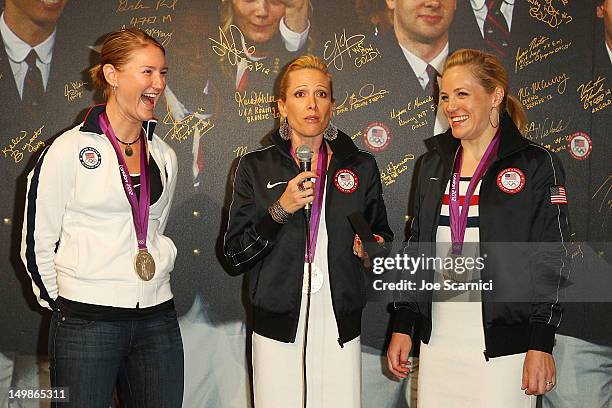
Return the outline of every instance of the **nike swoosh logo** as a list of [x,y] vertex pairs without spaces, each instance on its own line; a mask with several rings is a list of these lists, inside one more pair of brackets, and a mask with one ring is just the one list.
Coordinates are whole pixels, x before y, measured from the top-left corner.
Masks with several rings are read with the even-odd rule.
[[282,184],[286,184],[287,183],[286,181],[282,181],[274,183],[272,183],[269,181],[268,180],[267,187],[269,189],[270,189]]

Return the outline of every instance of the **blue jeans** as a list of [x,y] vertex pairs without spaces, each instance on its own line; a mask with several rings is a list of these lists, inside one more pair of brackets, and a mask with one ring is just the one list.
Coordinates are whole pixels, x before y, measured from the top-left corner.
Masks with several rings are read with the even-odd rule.
[[177,408],[182,406],[184,367],[183,346],[175,310],[158,317],[150,319],[114,322],[84,320],[65,316],[60,312],[54,312],[51,321],[49,340],[49,356],[51,379],[51,385],[55,387],[69,387],[69,403],[53,403],[54,408],[84,407],[91,408],[108,408],[111,402],[113,387],[120,382],[127,405],[131,408]]
[[556,363],[557,379],[557,385],[542,397],[542,408],[608,408],[612,406],[612,347],[594,344],[577,338],[557,334],[553,355]]

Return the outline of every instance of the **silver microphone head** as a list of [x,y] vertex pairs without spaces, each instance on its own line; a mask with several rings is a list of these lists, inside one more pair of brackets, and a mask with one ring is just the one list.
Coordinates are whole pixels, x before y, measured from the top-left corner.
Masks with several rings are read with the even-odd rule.
[[296,153],[297,159],[301,162],[310,162],[312,159],[313,155],[313,151],[311,147],[307,145],[302,145],[297,148]]

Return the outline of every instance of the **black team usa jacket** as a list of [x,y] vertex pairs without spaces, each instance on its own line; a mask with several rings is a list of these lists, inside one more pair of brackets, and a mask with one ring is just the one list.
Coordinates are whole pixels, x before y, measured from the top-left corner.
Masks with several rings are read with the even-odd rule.
[[[295,212],[283,226],[272,219],[267,210],[283,193],[288,182],[300,172],[290,152],[290,142],[280,138],[277,131],[271,135],[272,145],[244,155],[238,163],[233,183],[233,194],[224,246],[225,256],[236,274],[247,272],[249,281],[248,289],[253,311],[254,332],[282,342],[295,342],[301,302],[306,240],[303,210]],[[341,345],[358,336],[361,331],[361,314],[366,302],[366,286],[368,278],[360,260],[352,252],[354,232],[346,216],[358,211],[362,213],[374,233],[383,237],[388,244],[393,240],[393,234],[388,225],[379,171],[375,159],[370,153],[359,150],[348,136],[339,131],[337,139],[327,142],[333,153],[327,172],[325,207],[328,238],[328,259],[333,308],[340,337],[338,341]],[[352,174],[344,192],[334,183],[339,176]]]
[[[484,354],[485,358],[521,353],[531,349],[552,353],[554,336],[562,315],[559,296],[570,269],[568,208],[552,197],[557,195],[558,187],[564,187],[564,171],[558,158],[546,149],[524,138],[508,116],[504,115],[501,121],[501,137],[497,156],[483,177],[479,195],[479,217],[480,255],[487,254],[481,276],[483,281],[493,280],[493,291],[482,291],[482,310],[486,350]],[[435,256],[435,242],[441,205],[446,186],[451,176],[455,154],[460,144],[449,131],[425,141],[430,151],[422,157],[414,203],[410,238],[404,250],[412,256]],[[431,309],[432,291],[403,292],[395,306],[393,331],[408,334],[418,333],[422,342],[429,343],[432,326]],[[521,189],[503,191],[500,177],[508,169],[518,169],[524,176]],[[434,272],[422,270],[415,275],[419,289],[421,280],[432,281]]]

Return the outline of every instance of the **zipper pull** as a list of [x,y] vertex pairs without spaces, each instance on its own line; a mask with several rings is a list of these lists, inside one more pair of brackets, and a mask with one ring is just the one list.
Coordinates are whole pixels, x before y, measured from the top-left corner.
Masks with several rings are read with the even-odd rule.
[[343,348],[343,343],[340,337],[337,339],[339,345],[340,345],[341,348]]

